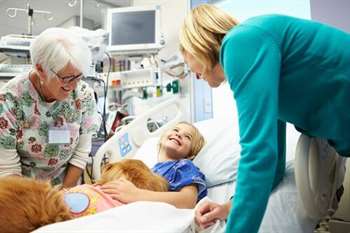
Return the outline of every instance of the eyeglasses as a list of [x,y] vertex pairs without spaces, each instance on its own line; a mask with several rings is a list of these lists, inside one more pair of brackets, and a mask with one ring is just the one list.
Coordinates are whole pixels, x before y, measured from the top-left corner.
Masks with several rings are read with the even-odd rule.
[[79,82],[79,81],[85,76],[81,73],[75,76],[74,75],[62,77],[56,73],[56,72],[51,69],[50,69],[59,79],[61,81],[65,84],[67,84],[71,83],[75,81]]

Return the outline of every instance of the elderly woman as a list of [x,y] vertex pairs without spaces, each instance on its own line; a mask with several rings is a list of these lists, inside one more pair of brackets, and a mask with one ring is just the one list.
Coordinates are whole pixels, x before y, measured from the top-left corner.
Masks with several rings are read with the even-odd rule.
[[[350,156],[350,114],[348,110],[350,99],[350,35],[338,29],[316,22],[280,15],[272,15],[258,16],[239,23],[232,16],[212,5],[203,4],[194,9],[186,18],[180,32],[180,48],[186,62],[192,71],[207,82],[212,87],[217,87],[227,79],[237,104],[241,152],[237,178],[236,192],[231,202],[220,205],[208,202],[197,209],[197,220],[201,226],[206,227],[214,223],[216,219],[228,219],[226,232],[243,233],[253,233],[258,231],[271,191],[283,178],[285,167],[285,154],[286,122],[291,123],[308,138],[317,141],[318,148],[325,153],[325,157],[332,158],[328,165],[334,173],[343,170],[345,158]],[[328,197],[332,203],[336,195]]]
[[38,179],[50,179],[53,184],[63,184],[64,188],[76,185],[86,165],[91,147],[91,137],[99,126],[99,118],[97,114],[93,91],[86,83],[81,80],[88,69],[91,57],[90,51],[85,43],[77,36],[65,29],[51,28],[40,34],[33,42],[31,46],[31,56],[33,68],[30,72],[14,78],[7,83],[0,91],[0,176],[11,175],[21,175]]

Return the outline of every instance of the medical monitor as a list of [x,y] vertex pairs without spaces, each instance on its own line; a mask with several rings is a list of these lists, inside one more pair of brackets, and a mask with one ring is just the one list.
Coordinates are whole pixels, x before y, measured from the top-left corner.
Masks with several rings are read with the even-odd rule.
[[107,30],[109,33],[109,39],[108,50],[113,53],[144,53],[158,51],[164,43],[161,38],[160,27],[160,6],[154,6],[152,7],[128,7],[108,9],[107,18]]

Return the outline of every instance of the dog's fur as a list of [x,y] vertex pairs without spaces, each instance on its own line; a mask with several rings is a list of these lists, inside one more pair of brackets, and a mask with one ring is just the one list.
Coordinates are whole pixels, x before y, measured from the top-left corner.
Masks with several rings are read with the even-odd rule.
[[17,176],[0,177],[0,233],[25,233],[30,232],[41,226],[56,222],[67,220],[72,218],[70,211],[64,202],[62,193],[50,185],[49,182],[45,182]]
[[[58,189],[51,186],[49,182],[45,182],[17,176],[0,177],[0,233],[25,233],[30,232],[41,226],[74,218],[65,204],[62,193]],[[141,160],[125,159],[115,163],[106,165],[103,170],[101,179],[96,183],[101,185],[120,178],[124,178],[135,184],[139,188],[155,191],[168,191],[168,182],[162,177],[153,173]]]
[[141,160],[128,159],[124,159],[116,163],[106,165],[103,170],[100,180],[96,183],[102,185],[108,182],[122,178],[124,178],[135,184],[136,187],[153,191],[168,191],[168,184],[167,180],[160,176],[152,172]]

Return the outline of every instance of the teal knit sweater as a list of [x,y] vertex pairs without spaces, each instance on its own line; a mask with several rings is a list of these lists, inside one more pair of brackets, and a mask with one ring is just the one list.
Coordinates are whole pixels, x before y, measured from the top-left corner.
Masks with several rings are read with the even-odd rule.
[[238,171],[236,190],[232,203],[232,207],[228,220],[226,232],[239,233],[257,233],[266,208],[270,192],[283,178],[285,166],[285,123],[290,122],[301,132],[310,136],[328,139],[329,143],[343,156],[350,156],[350,98],[350,35],[337,29],[316,22],[279,15],[267,15],[252,18],[234,27],[224,38],[220,53],[220,60],[227,80],[234,94],[237,105],[240,133],[241,155]]

